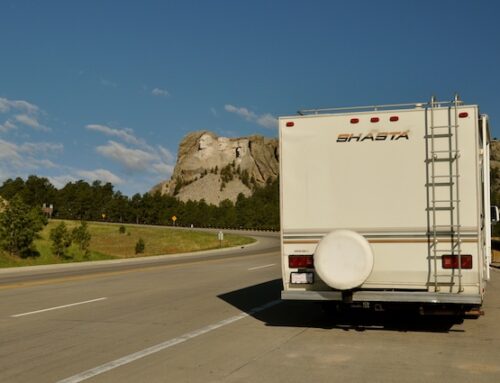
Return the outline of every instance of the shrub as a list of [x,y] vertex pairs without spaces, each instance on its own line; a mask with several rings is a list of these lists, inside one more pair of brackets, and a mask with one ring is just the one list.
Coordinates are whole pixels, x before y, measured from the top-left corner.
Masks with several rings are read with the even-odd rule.
[[144,253],[145,249],[145,243],[143,239],[141,238],[140,237],[135,246],[135,254],[139,254]]
[[87,254],[88,254],[88,249],[90,244],[91,236],[91,235],[88,230],[88,226],[86,222],[82,221],[79,227],[75,227],[72,231],[72,238],[74,242],[78,244],[79,248]]
[[125,234],[126,230],[125,226],[123,225],[122,224],[119,228],[119,233],[121,234]]
[[66,227],[65,223],[62,222],[50,231],[50,238],[52,241],[52,250],[55,255],[59,257],[65,256],[66,251],[72,243],[72,237]]

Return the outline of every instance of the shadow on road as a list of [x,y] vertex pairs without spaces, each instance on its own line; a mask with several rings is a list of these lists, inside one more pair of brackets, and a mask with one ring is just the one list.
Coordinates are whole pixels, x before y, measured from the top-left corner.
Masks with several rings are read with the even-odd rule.
[[452,329],[454,321],[445,317],[422,317],[414,311],[403,310],[379,312],[362,309],[351,309],[340,312],[336,312],[331,305],[323,306],[320,302],[296,301],[283,301],[279,304],[254,314],[251,310],[274,300],[279,300],[282,287],[281,278],[267,282],[226,293],[217,297],[246,313],[270,326],[314,328],[352,330],[356,331],[377,330],[408,332],[434,332],[463,331]]

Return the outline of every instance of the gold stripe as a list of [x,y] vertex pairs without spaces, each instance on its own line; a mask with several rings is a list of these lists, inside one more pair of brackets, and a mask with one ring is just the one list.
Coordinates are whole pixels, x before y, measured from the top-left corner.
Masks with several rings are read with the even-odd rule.
[[[387,239],[368,239],[368,243],[428,243],[431,241],[428,239],[393,239],[395,240]],[[312,244],[319,243],[319,240],[287,240],[282,242],[285,244]],[[469,239],[460,239],[464,243],[477,243],[479,239],[475,238]],[[438,241],[442,243],[450,243],[453,242],[449,239],[439,239],[438,237]]]

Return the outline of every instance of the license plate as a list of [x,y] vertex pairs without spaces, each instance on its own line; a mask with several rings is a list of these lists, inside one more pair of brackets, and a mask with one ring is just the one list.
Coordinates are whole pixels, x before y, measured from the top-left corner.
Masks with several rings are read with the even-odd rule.
[[312,284],[313,282],[313,273],[302,273],[295,272],[291,273],[291,283],[294,284]]

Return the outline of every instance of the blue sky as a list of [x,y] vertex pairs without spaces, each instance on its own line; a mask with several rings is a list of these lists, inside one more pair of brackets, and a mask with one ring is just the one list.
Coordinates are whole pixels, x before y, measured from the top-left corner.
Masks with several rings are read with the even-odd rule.
[[110,181],[125,194],[144,193],[158,182],[169,178],[174,166],[178,144],[186,133],[197,130],[210,130],[223,136],[277,135],[275,116],[294,114],[300,108],[328,107],[427,101],[432,94],[449,101],[457,91],[466,103],[479,104],[482,112],[490,115],[494,136],[500,135],[500,1],[315,1],[43,1],[3,0],[0,5],[0,33],[2,37],[0,61],[0,183],[10,177],[26,177],[31,174],[47,177],[58,187],[77,179]]

